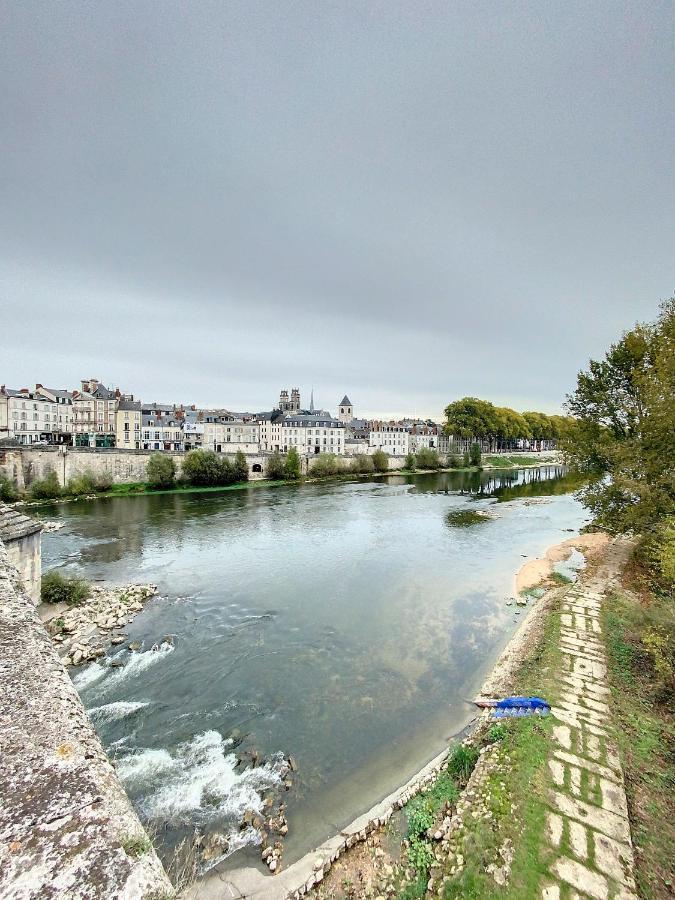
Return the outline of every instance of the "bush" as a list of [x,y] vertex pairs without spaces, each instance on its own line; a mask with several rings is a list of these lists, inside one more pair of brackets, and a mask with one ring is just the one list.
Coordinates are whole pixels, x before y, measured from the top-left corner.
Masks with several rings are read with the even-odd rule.
[[200,486],[225,486],[233,483],[238,480],[235,465],[231,464],[227,458],[221,456],[213,451],[197,449],[189,451],[184,458],[182,470],[182,475],[191,485]]
[[296,480],[300,478],[301,474],[301,463],[296,447],[291,447],[288,451],[284,465],[284,475],[287,480]]
[[0,501],[8,502],[12,502],[17,500],[19,496],[18,492],[14,486],[13,482],[1,475],[0,480]]
[[271,480],[283,480],[285,477],[285,462],[279,451],[275,451],[268,459],[265,468],[266,477]]
[[315,477],[327,477],[336,474],[341,471],[341,467],[336,455],[329,453],[321,454],[317,456],[310,469],[310,474]]
[[482,459],[481,454],[481,446],[477,443],[473,443],[470,447],[469,455],[470,459],[470,462],[472,466],[480,467]]
[[109,490],[112,484],[112,477],[107,473],[103,473],[97,476],[90,469],[71,477],[63,490],[64,495],[76,496],[80,496]]
[[375,470],[378,472],[387,472],[389,469],[389,457],[383,450],[379,449],[373,453],[372,458]]
[[463,467],[465,468],[469,468],[471,464],[470,455],[468,451],[463,452]]
[[440,459],[437,451],[429,448],[421,448],[416,455],[416,462],[418,467],[424,469],[438,469],[440,466]]
[[242,450],[237,450],[232,468],[235,482],[241,482],[248,481],[249,475],[249,469],[246,457]]
[[351,471],[357,474],[368,474],[375,471],[375,466],[373,457],[365,454],[358,454],[353,459],[351,463]]
[[462,467],[462,460],[460,456],[455,453],[451,453],[448,457],[447,464],[449,468],[457,469]]
[[78,605],[90,595],[90,585],[83,579],[74,577],[70,578],[63,575],[55,569],[43,575],[41,581],[41,601],[47,603],[57,603],[64,602],[70,605]]
[[416,467],[415,457],[413,453],[408,453],[406,456],[405,464],[404,468],[410,471],[414,471]]
[[61,496],[62,490],[59,484],[55,470],[49,470],[45,476],[32,482],[29,488],[29,494],[30,498],[35,500],[54,499]]
[[173,457],[160,452],[154,452],[149,459],[146,468],[146,475],[149,485],[154,488],[166,489],[175,486],[176,465]]

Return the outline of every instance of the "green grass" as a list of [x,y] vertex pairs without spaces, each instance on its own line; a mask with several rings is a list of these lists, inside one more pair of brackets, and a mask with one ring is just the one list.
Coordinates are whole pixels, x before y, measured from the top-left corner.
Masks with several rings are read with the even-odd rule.
[[483,458],[483,466],[498,467],[508,468],[513,467],[535,465],[543,465],[546,461],[537,456],[514,454],[509,455],[485,455]]
[[121,842],[122,847],[127,855],[134,858],[138,858],[151,850],[153,846],[148,836],[145,833],[141,834],[130,835],[123,838]]
[[[659,900],[673,895],[673,849],[675,845],[675,684],[668,668],[675,655],[675,610],[671,599],[653,595],[644,597],[642,603],[621,589],[604,605],[603,622],[607,643],[609,676],[618,745],[623,765],[636,864],[636,877],[640,896],[649,900]],[[666,639],[656,647],[650,638],[656,631]]]
[[43,575],[41,579],[41,602],[53,604],[64,602],[69,606],[77,606],[89,597],[91,590],[90,585],[83,579],[65,576],[57,570],[51,570]]

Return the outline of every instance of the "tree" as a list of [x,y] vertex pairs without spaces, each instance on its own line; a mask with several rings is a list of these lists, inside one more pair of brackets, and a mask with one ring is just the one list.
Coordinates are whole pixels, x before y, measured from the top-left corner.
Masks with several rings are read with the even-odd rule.
[[151,454],[146,466],[146,475],[148,483],[155,488],[170,488],[174,486],[176,469],[174,459],[166,454],[159,452]]
[[322,453],[316,456],[310,469],[310,474],[317,478],[326,477],[337,474],[341,469],[341,465],[337,457],[331,453]]
[[233,467],[233,477],[236,482],[248,481],[249,475],[249,470],[247,461],[245,455],[241,449],[236,451]]
[[438,469],[440,466],[440,459],[437,451],[429,448],[422,447],[416,454],[416,464],[419,469]]
[[664,525],[675,510],[675,470],[673,466],[673,436],[675,429],[675,297],[663,304],[659,317],[653,324],[638,324],[610,348],[602,361],[591,360],[588,369],[578,375],[576,391],[567,399],[567,410],[578,420],[571,437],[565,436],[563,447],[570,461],[592,478],[588,486],[582,490],[582,500],[593,514],[595,522],[612,533],[636,532],[648,535],[664,532]]
[[188,452],[185,456],[182,468],[182,475],[191,484],[201,486],[222,486],[230,484],[237,480],[235,468],[228,459],[210,450],[195,449]]
[[413,453],[407,453],[405,463],[405,468],[411,471],[415,471],[416,463],[415,457]]
[[296,447],[292,446],[288,451],[284,466],[284,474],[286,479],[291,480],[298,480],[301,475],[301,462]]
[[279,451],[275,451],[268,459],[266,464],[265,471],[266,477],[271,480],[283,480],[285,477],[285,462]]
[[373,464],[376,472],[387,472],[389,469],[389,457],[383,450],[377,449],[372,455]]
[[473,443],[470,447],[469,453],[470,461],[471,465],[477,467],[481,467],[481,446],[477,443]]

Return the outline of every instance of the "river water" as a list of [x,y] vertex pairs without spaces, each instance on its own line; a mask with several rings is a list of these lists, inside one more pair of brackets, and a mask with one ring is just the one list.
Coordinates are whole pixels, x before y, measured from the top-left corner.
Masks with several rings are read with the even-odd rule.
[[[467,724],[475,712],[465,699],[473,695],[520,621],[516,605],[506,605],[519,566],[580,529],[585,516],[562,469],[551,466],[517,472],[390,476],[384,479],[244,489],[240,491],[128,497],[55,505],[44,514],[65,521],[65,528],[43,537],[43,570],[58,566],[96,581],[157,583],[160,593],[124,632],[143,643],[140,653],[112,647],[104,664],[94,663],[74,674],[75,683],[141,817],[152,824],[165,857],[186,833],[215,830],[228,834],[236,852],[226,864],[240,865],[258,860],[249,831],[239,832],[239,819],[246,808],[260,809],[264,793],[281,791],[281,754],[294,755],[298,770],[286,799],[289,829],[284,860],[290,863],[392,791],[444,747],[447,738]],[[256,749],[262,760],[237,766],[237,757]],[[466,525],[465,511],[486,511],[492,516]]]

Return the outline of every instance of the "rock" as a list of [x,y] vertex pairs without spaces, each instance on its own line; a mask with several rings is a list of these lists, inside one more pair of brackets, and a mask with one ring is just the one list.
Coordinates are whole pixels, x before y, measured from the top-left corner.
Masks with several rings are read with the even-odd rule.
[[73,654],[72,657],[72,661],[73,665],[78,665],[84,656],[80,650],[76,650]]
[[110,643],[113,645],[118,645],[124,642],[126,637],[122,636],[113,636],[111,639]]
[[293,756],[289,756],[288,759],[288,764],[292,772],[296,772],[297,770],[297,764],[295,759]]
[[274,858],[271,858],[268,864],[270,872],[274,873],[275,871],[276,873],[278,862],[277,864],[277,859],[273,857]]
[[287,835],[289,830],[288,825],[284,823],[279,829],[279,833],[283,836]]
[[140,641],[135,640],[129,643],[128,648],[131,651],[136,651],[140,650],[142,645]]
[[121,661],[117,660],[112,660],[110,664],[111,667],[116,668],[122,668],[124,665]]
[[515,600],[517,605],[522,607],[527,605],[527,597],[521,596],[520,596]]

